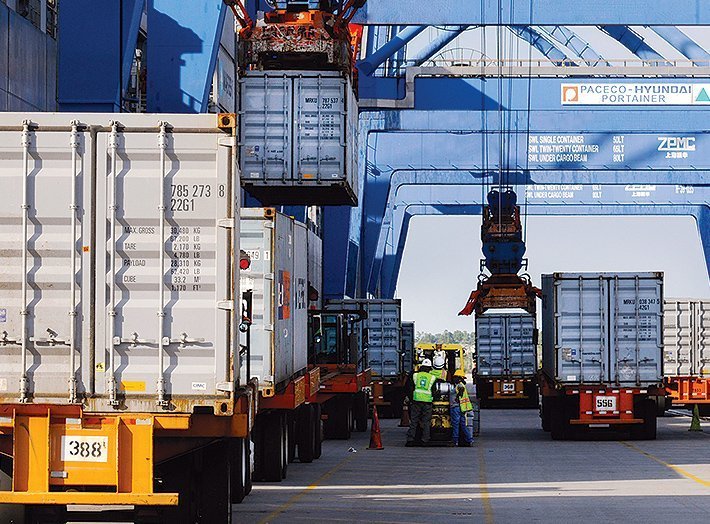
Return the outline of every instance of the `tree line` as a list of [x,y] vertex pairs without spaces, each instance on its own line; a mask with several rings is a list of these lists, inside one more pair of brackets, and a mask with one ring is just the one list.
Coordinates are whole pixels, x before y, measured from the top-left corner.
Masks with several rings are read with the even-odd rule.
[[452,331],[444,330],[443,332],[434,334],[426,332],[416,332],[416,343],[431,343],[452,344],[473,345],[475,342],[475,336],[474,332],[458,330]]

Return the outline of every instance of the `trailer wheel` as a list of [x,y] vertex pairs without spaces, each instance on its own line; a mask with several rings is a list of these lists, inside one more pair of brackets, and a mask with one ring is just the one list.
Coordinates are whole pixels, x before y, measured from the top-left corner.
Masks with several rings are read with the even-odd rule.
[[231,445],[232,449],[231,479],[232,485],[231,489],[232,501],[234,505],[242,502],[248,493],[247,489],[249,482],[250,474],[249,439],[236,438],[238,439],[232,439]]
[[323,432],[322,412],[322,408],[320,404],[313,404],[314,416],[314,433],[315,437],[314,448],[314,459],[319,459],[322,454],[322,442],[324,437]]
[[550,432],[551,430],[552,419],[551,406],[551,402],[552,398],[543,396],[541,401],[540,412],[542,427],[543,431]]
[[632,440],[655,440],[657,435],[657,409],[656,402],[650,398],[644,398],[636,403],[634,407],[634,414],[636,418],[643,418],[643,423],[631,426],[630,432]]
[[351,437],[352,417],[352,407],[348,398],[338,398],[336,397],[326,404],[326,412],[328,417],[324,425],[325,439],[334,439],[347,440]]
[[282,414],[277,412],[271,412],[263,415],[260,421],[260,429],[256,446],[256,456],[258,467],[258,476],[255,476],[255,480],[261,480],[269,482],[280,482],[283,478],[283,470],[288,465],[284,463],[287,454],[286,449],[284,422]]
[[355,431],[359,432],[363,432],[367,431],[369,415],[369,398],[366,392],[360,391],[354,395],[353,402],[353,413],[355,421]]
[[294,462],[296,455],[297,437],[296,439],[297,431],[297,416],[295,412],[288,412],[286,416],[287,421],[288,437],[287,439],[288,443],[288,463]]
[[525,383],[525,392],[528,397],[527,406],[525,407],[538,408],[540,400],[538,387],[536,382]]
[[283,458],[282,457],[281,480],[285,479],[287,475],[287,471],[289,460],[289,456],[291,445],[292,434],[290,432],[290,426],[287,414],[282,414],[281,419],[281,425],[283,438],[282,439],[282,447],[281,447]]
[[556,397],[550,397],[548,405],[550,406],[550,422],[551,438],[554,440],[565,440],[569,438],[571,433],[569,409],[568,406],[569,402],[567,397],[560,396]]
[[302,405],[297,412],[298,421],[297,425],[298,431],[298,458],[301,463],[311,463],[315,457],[316,440],[317,436],[316,434],[317,426],[315,420],[316,411],[314,405]]

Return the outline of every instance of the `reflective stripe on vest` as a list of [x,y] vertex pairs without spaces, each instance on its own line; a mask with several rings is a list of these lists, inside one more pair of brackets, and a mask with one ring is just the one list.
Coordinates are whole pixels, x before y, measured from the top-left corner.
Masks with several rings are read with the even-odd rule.
[[431,390],[433,384],[436,379],[431,373],[423,372],[416,372],[413,377],[415,388],[413,395],[413,400],[417,402],[425,402],[429,403],[433,402],[433,396]]
[[463,389],[463,393],[459,400],[460,411],[463,413],[473,410],[473,406],[470,399],[467,391],[464,385]]

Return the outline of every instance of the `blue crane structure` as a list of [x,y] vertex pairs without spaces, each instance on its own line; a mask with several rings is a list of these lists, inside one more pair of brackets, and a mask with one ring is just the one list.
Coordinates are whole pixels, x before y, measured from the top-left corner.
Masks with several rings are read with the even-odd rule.
[[[710,275],[710,132],[706,123],[710,101],[710,53],[676,26],[710,26],[710,13],[701,0],[643,0],[569,2],[565,0],[397,0],[369,0],[353,20],[368,29],[359,67],[360,129],[360,197],[358,207],[329,207],[324,209],[325,297],[393,296],[411,216],[481,214],[487,188],[499,185],[515,187],[528,215],[690,215],[696,219]],[[122,111],[141,16],[147,17],[148,112],[205,112],[227,8],[222,0],[193,0],[188,8],[172,0],[75,1],[63,3],[59,12],[59,104],[62,111]],[[436,57],[470,27],[493,26],[534,49],[536,59],[504,61],[501,56],[437,62]],[[601,53],[574,28],[581,25],[593,26],[636,59],[617,60]],[[643,35],[651,31],[677,52],[669,56]],[[438,34],[423,46],[410,45],[429,27],[438,27]],[[250,13],[271,8],[264,0],[245,1]]]

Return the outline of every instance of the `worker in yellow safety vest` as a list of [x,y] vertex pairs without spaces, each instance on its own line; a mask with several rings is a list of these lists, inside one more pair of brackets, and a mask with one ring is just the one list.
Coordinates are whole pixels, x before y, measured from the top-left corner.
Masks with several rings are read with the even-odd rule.
[[466,376],[464,371],[460,369],[454,373],[453,382],[455,387],[450,390],[449,398],[450,402],[450,411],[452,431],[452,441],[460,447],[470,447],[473,441],[472,436],[466,423],[466,413],[474,409],[466,388]]
[[[408,385],[410,402],[409,412],[410,416],[410,425],[407,434],[406,446],[408,447],[421,445],[425,446],[429,444],[431,425],[433,395],[432,390],[437,379],[431,372],[432,363],[430,359],[425,358],[420,362],[419,369],[411,378]],[[418,427],[421,427],[421,440],[416,440]]]

